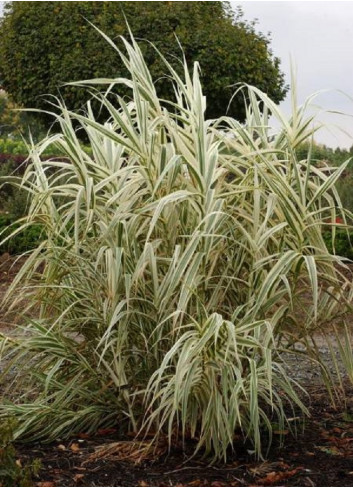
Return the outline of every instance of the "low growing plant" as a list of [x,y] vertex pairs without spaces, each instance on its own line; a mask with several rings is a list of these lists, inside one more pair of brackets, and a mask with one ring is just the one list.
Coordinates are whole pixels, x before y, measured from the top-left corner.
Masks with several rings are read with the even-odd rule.
[[[0,417],[11,415],[18,420],[17,438],[51,440],[114,425],[141,434],[155,432],[157,437],[166,435],[170,445],[177,439],[196,439],[195,451],[211,453],[215,460],[226,459],[237,433],[252,441],[257,456],[263,451],[262,433],[271,434],[271,423],[288,424],[284,404],[307,413],[282,353],[303,345],[308,356],[318,363],[333,400],[336,386],[314,341],[315,332],[348,309],[353,288],[342,272],[344,264],[328,250],[321,232],[340,216],[344,224],[346,216],[334,186],[348,162],[335,169],[315,167],[309,156],[299,159],[295,150],[312,137],[313,116],[305,116],[309,101],[298,108],[293,97],[293,114],[288,120],[265,94],[253,87],[242,87],[248,105],[245,125],[230,117],[205,120],[206,100],[202,92],[197,63],[191,72],[184,62],[184,79],[162,58],[175,92],[175,103],[160,100],[137,43],[125,42],[126,53],[117,52],[130,74],[128,79],[82,81],[110,115],[105,124],[98,123],[88,101],[86,113],[73,113],[61,105],[57,121],[62,129],[31,149],[29,165],[20,185],[30,194],[31,203],[24,227],[40,223],[47,237],[30,256],[4,300],[12,309],[26,303],[21,325],[26,334],[1,339],[2,361],[9,363],[3,378],[13,395],[18,391],[18,401],[0,404]],[[115,101],[94,87],[103,83],[127,86],[132,93],[129,100],[117,96]],[[49,144],[56,147],[68,161],[40,159]],[[279,120],[280,128],[274,135],[267,120],[270,113]],[[77,135],[85,133],[91,151],[82,147]]]
[[16,450],[13,444],[13,434],[16,421],[12,419],[7,419],[2,422],[0,429],[0,487],[26,487],[33,486],[33,478],[38,476],[41,465],[40,460],[36,459],[29,463],[24,463],[18,458]]
[[335,233],[334,240],[333,239],[332,232],[328,231],[324,232],[323,235],[326,245],[329,251],[349,260],[353,260],[353,231],[349,232],[341,229]]
[[[37,248],[44,239],[43,228],[40,224],[34,224],[30,226],[25,226],[20,233],[16,230],[21,227],[21,221],[15,219],[13,215],[0,215],[0,238],[3,244],[0,244],[0,254],[4,253],[8,253],[12,255],[17,255]],[[10,236],[12,236],[8,239],[5,239]]]

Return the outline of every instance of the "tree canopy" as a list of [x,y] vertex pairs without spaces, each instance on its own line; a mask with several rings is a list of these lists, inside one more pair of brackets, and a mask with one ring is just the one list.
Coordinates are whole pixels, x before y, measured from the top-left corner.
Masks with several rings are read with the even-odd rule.
[[[245,22],[241,9],[232,10],[228,2],[128,2],[97,1],[69,2],[27,2],[17,1],[7,3],[4,15],[0,22],[0,78],[2,86],[10,95],[15,103],[28,107],[46,109],[47,94],[61,94],[69,108],[77,109],[84,105],[87,95],[84,89],[63,85],[68,82],[86,79],[125,76],[125,69],[116,53],[92,26],[91,22],[119,44],[119,36],[128,34],[127,23],[137,39],[141,39],[141,46],[161,97],[169,100],[173,95],[173,86],[165,76],[165,70],[156,51],[149,42],[155,45],[177,69],[181,69],[181,45],[188,63],[200,61],[204,89],[207,96],[208,117],[216,117],[226,114],[229,102],[235,90],[235,84],[240,82],[254,85],[267,93],[274,101],[279,102],[284,98],[286,91],[283,74],[280,69],[280,60],[271,53],[270,38],[256,31],[256,22]],[[241,121],[245,117],[243,96],[239,94],[234,98],[227,113]]]

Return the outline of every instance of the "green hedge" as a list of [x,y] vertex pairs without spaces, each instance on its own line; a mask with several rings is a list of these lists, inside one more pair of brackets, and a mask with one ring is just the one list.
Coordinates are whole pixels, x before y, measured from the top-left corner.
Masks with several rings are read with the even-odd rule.
[[[13,138],[15,139],[9,138],[0,138],[0,153],[17,156],[23,156],[23,160],[27,157],[28,153],[28,147],[25,142],[21,139]],[[43,155],[52,157],[53,155],[60,156],[63,154],[58,150],[55,144],[50,144],[43,153]],[[83,144],[82,145],[83,149],[91,155],[91,148]]]
[[[8,154],[13,155],[28,155],[28,147],[23,140],[19,139],[4,138],[0,138],[0,153]],[[49,155],[53,155],[51,154],[56,153],[59,151],[52,145],[47,148],[44,154]]]
[[[39,244],[43,237],[43,233],[42,226],[38,225],[32,225],[21,232],[4,243],[0,245],[0,255],[7,252],[12,255],[19,254],[34,248]],[[4,238],[13,232],[17,228],[21,225],[16,222],[13,216],[5,215],[0,215],[0,244]]]
[[[353,232],[349,232],[342,230],[337,230],[335,238],[335,254],[353,260]],[[325,231],[323,235],[325,242],[330,252],[333,253],[332,238],[332,233],[329,231]]]

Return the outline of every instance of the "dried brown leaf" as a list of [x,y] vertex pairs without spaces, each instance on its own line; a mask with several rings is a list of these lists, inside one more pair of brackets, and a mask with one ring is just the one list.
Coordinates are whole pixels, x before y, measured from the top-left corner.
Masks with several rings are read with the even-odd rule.
[[84,478],[84,474],[75,474],[75,476],[73,478],[74,481],[77,482],[83,478]]
[[70,450],[75,453],[79,452],[81,449],[78,443],[72,443],[70,446]]
[[116,433],[117,430],[114,428],[102,428],[97,431],[96,434],[100,436],[105,436],[111,434]]
[[132,462],[137,465],[144,461],[149,460],[149,461],[156,460],[168,451],[168,444],[167,440],[163,438],[158,441],[154,442],[128,441],[123,441],[106,444],[97,447],[94,453],[90,455],[86,462],[93,462],[102,458],[106,459]]
[[256,483],[266,486],[270,485],[270,486],[274,484],[290,478],[294,476],[299,470],[302,470],[302,468],[297,468],[290,471],[271,472],[267,474],[267,476],[263,478],[258,479]]

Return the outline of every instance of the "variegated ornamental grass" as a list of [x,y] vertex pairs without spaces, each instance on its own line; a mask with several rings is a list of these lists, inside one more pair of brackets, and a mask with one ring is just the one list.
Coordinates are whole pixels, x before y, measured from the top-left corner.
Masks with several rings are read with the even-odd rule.
[[[288,425],[283,404],[306,413],[289,366],[282,359],[283,352],[304,344],[308,356],[320,364],[324,378],[334,400],[336,386],[312,339],[316,331],[348,308],[353,290],[341,272],[341,258],[329,255],[322,237],[322,230],[333,227],[337,214],[347,221],[334,185],[346,165],[337,169],[319,168],[308,158],[298,162],[296,147],[313,136],[313,118],[294,104],[291,118],[285,118],[276,105],[255,87],[242,87],[248,106],[245,124],[224,116],[217,120],[205,120],[206,101],[201,88],[199,67],[196,63],[190,75],[185,63],[182,79],[164,59],[169,81],[175,87],[175,102],[160,101],[137,43],[124,41],[126,54],[118,53],[130,74],[129,79],[101,80],[83,82],[109,115],[105,124],[98,122],[89,102],[85,113],[72,113],[62,104],[57,120],[61,130],[30,149],[28,169],[20,185],[28,191],[32,203],[23,226],[36,222],[43,225],[43,242],[29,257],[4,301],[23,313],[20,326],[26,334],[1,339],[2,362],[9,362],[2,378],[12,402],[1,402],[0,416],[14,416],[20,421],[16,436],[24,440],[50,440],[111,426],[140,433],[153,432],[168,437],[171,446],[176,440],[195,439],[195,451],[210,452],[215,460],[226,459],[236,434],[250,440],[259,456],[263,450],[262,433],[271,434],[272,424]],[[42,161],[40,157],[50,143],[55,145],[68,161]],[[131,100],[112,95],[112,85],[126,84],[131,90]],[[278,119],[281,128],[273,136],[267,122],[270,113]],[[343,342],[340,349],[349,369],[349,350]],[[85,134],[91,151],[77,139]],[[105,83],[109,89],[101,93],[96,87]]]

